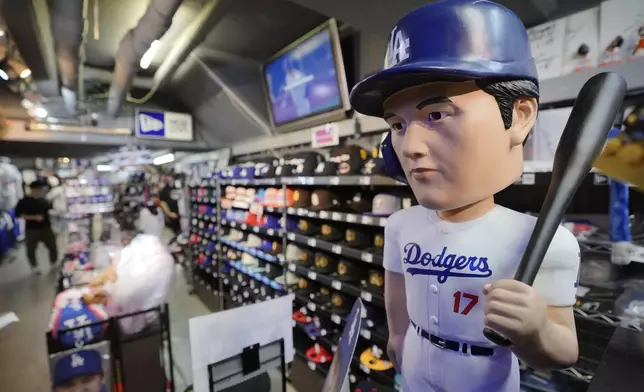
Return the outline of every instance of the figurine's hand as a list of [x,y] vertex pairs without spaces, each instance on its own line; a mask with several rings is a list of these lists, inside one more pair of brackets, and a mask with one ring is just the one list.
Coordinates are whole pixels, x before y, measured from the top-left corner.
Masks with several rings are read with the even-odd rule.
[[547,313],[547,304],[544,298],[533,287],[518,281],[509,279],[502,279],[491,285],[485,285],[483,291],[486,297],[486,302],[484,310],[484,325],[510,339],[514,345],[521,345],[531,340],[548,322]]
[[387,345],[387,354],[394,367],[399,374],[402,372],[401,366],[402,364],[402,357],[404,344],[404,340],[405,336],[390,336]]

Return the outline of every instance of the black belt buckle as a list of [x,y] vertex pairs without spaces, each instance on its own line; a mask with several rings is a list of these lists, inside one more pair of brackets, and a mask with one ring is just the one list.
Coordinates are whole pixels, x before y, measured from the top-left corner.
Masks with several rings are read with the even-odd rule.
[[447,342],[443,339],[440,338],[435,335],[431,335],[430,342],[435,346],[442,349],[445,349],[447,345]]

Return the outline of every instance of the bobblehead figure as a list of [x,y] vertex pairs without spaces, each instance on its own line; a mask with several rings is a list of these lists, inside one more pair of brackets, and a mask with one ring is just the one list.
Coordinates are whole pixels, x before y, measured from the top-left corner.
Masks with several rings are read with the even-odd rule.
[[[384,69],[360,82],[351,92],[351,104],[357,112],[385,119],[391,128],[382,146],[388,174],[410,185],[420,205],[397,212],[386,222],[384,255],[386,307],[390,334],[387,352],[402,375],[404,392],[515,392],[519,391],[519,369],[517,357],[536,368],[564,368],[576,363],[578,352],[573,313],[580,254],[577,239],[566,229],[559,226],[533,286],[512,280],[537,219],[495,204],[493,195],[512,184],[523,172],[523,145],[537,117],[539,92],[537,72],[523,23],[508,9],[487,0],[440,0],[418,9],[403,17],[391,32]],[[481,331],[485,326],[512,340],[511,347],[499,347],[486,339]]]

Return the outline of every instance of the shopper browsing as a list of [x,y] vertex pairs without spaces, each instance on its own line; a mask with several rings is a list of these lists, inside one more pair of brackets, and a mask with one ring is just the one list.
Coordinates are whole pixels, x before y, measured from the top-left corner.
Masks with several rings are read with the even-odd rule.
[[181,228],[179,210],[179,200],[180,198],[174,190],[171,184],[160,182],[159,185],[159,198],[160,206],[164,212],[168,219],[168,224],[175,236],[181,233]]
[[39,181],[34,181],[29,186],[30,191],[28,195],[21,199],[16,206],[16,216],[25,220],[25,237],[27,257],[33,271],[36,275],[40,273],[37,262],[36,255],[36,251],[39,243],[43,242],[48,249],[50,261],[53,266],[56,262],[58,257],[57,251],[56,237],[53,233],[49,216],[49,212],[52,208],[51,203],[44,198],[43,191],[45,184]]
[[104,384],[104,373],[101,356],[99,352],[95,350],[80,350],[70,354],[58,361],[55,368],[53,380],[53,392],[102,392],[107,390]]

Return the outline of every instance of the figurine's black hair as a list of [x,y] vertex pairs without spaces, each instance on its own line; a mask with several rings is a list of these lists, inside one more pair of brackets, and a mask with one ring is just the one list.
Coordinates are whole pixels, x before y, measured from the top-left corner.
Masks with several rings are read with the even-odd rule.
[[535,98],[538,103],[539,95],[539,89],[537,84],[530,80],[509,80],[504,81],[486,80],[476,80],[477,85],[480,89],[494,97],[499,107],[502,119],[506,130],[512,126],[513,112],[513,106],[515,101],[520,98]]

